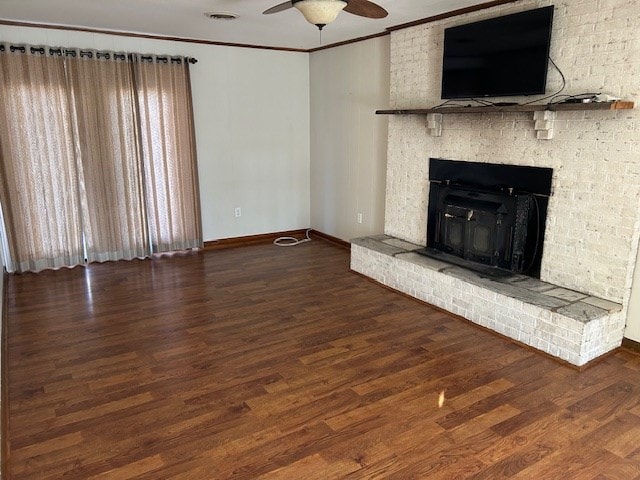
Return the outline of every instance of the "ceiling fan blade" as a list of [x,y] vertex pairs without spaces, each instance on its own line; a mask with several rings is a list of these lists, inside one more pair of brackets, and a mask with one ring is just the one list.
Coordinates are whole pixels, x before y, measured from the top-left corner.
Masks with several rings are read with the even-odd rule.
[[280,4],[279,4],[264,11],[263,14],[271,14],[280,12],[290,8],[294,6],[291,0],[288,1]]
[[379,19],[387,16],[388,12],[380,6],[368,0],[349,0],[344,10],[345,11],[352,14],[369,18]]

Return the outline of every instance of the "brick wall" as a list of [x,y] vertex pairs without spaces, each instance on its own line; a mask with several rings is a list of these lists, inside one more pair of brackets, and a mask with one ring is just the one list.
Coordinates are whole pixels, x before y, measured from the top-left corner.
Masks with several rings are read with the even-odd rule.
[[[428,185],[428,159],[432,157],[471,161],[514,164],[554,168],[553,195],[550,199],[541,275],[542,280],[627,305],[640,231],[640,109],[623,111],[558,112],[552,140],[536,140],[532,113],[481,114],[477,115],[454,114],[444,116],[441,138],[428,135],[425,116],[394,116],[390,117],[385,216],[385,233],[416,243],[424,244],[426,240]],[[550,54],[565,75],[567,85],[564,93],[605,92],[640,103],[640,11],[637,0],[556,1]],[[547,2],[527,0],[394,32],[391,37],[391,108],[429,107],[441,103],[440,92],[443,30],[447,27],[551,4]],[[557,71],[550,66],[547,87],[548,94],[559,90],[562,81]],[[514,97],[499,100],[527,101],[536,98]]]

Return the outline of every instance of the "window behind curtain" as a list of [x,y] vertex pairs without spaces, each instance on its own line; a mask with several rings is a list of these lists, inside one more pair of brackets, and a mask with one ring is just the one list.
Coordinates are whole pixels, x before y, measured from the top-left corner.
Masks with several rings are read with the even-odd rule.
[[192,108],[187,63],[183,60],[173,63],[158,63],[158,57],[133,55],[127,56],[99,55],[95,52],[65,56],[37,55],[27,47],[25,53],[0,51],[0,74],[4,84],[0,86],[0,116],[11,120],[0,125],[0,194],[10,247],[16,270],[37,270],[81,263],[88,261],[127,259],[168,251],[202,246]]

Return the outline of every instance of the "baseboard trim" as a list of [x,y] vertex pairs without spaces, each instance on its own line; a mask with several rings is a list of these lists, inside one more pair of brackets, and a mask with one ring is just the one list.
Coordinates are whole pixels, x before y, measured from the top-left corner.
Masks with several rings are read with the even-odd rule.
[[204,242],[203,250],[212,250],[232,248],[261,244],[271,243],[276,239],[283,236],[290,236],[294,237],[302,235],[303,239],[307,229],[296,230],[277,232],[246,236],[238,237],[234,237]]
[[348,242],[328,234],[312,229],[310,235],[319,237],[327,241],[349,250],[351,249],[351,244]]
[[315,236],[341,247],[350,250],[351,244],[348,242],[328,234],[313,229],[301,229],[295,230],[269,233],[247,236],[229,238],[204,242],[203,250],[213,250],[233,248],[262,244],[271,243],[279,237],[289,236],[290,237],[304,238],[307,230],[309,230],[311,237]]
[[9,403],[8,380],[8,347],[8,339],[7,335],[8,329],[8,316],[7,312],[8,300],[8,273],[5,267],[3,270],[2,312],[1,345],[2,352],[0,354],[1,359],[0,378],[0,396],[1,394],[0,405],[0,425],[2,440],[1,448],[0,473],[0,478],[5,479],[11,479],[9,458],[10,452],[9,421]]
[[634,353],[639,354],[640,354],[640,342],[624,337],[623,338],[621,347]]

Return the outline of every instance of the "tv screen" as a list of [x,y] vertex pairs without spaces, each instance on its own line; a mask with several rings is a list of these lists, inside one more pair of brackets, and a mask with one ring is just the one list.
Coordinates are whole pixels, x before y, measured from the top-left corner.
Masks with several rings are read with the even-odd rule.
[[445,29],[442,81],[442,99],[448,99],[543,94],[545,92],[553,9],[553,5],[518,13]]

